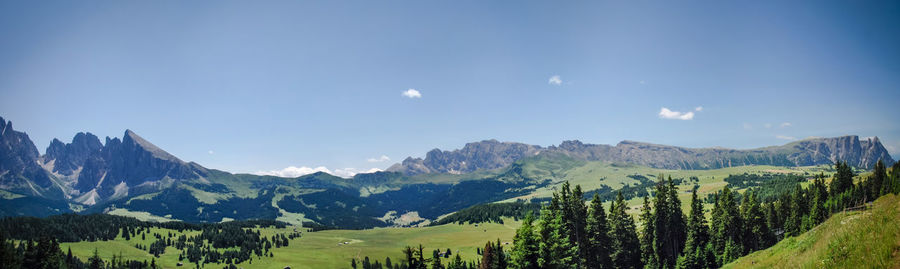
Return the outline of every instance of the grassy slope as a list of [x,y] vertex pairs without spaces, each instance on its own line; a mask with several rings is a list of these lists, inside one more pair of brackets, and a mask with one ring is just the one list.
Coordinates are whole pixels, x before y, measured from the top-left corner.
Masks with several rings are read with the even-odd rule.
[[771,248],[753,253],[725,266],[727,268],[897,268],[900,264],[900,197],[892,194],[878,199],[871,210],[840,213],[833,216],[817,227],[799,236],[785,239]]
[[[708,194],[721,190],[727,183],[723,181],[728,175],[735,174],[791,173],[812,176],[821,172],[830,175],[825,166],[795,167],[763,166],[744,166],[705,170],[672,170],[651,168],[645,166],[613,164],[602,162],[575,163],[568,166],[558,164],[559,160],[544,160],[536,159],[526,163],[525,168],[529,176],[542,179],[550,179],[557,183],[536,189],[533,193],[505,200],[505,202],[538,197],[550,197],[552,193],[558,189],[560,183],[567,180],[572,185],[581,185],[586,192],[606,185],[614,189],[619,189],[626,183],[635,185],[638,181],[627,176],[636,174],[643,175],[655,181],[657,175],[662,174],[676,178],[682,178],[687,179],[694,176],[699,178],[699,184],[698,195],[703,199]],[[683,209],[687,211],[690,205],[690,191],[694,183],[688,182],[678,186]],[[629,213],[637,215],[643,199],[632,199],[628,201],[630,208]],[[545,169],[539,169],[534,167],[553,167],[551,166],[564,167],[560,169],[552,170],[552,174]],[[557,162],[547,165],[543,162]]]
[[[385,228],[362,230],[333,230],[303,233],[302,237],[290,241],[289,247],[273,249],[274,257],[254,258],[252,264],[246,262],[237,266],[248,269],[255,268],[283,268],[288,265],[294,268],[348,268],[351,257],[361,260],[365,255],[383,262],[385,257],[390,257],[395,263],[402,260],[402,247],[422,244],[426,251],[426,256],[430,257],[430,251],[438,247],[444,250],[449,247],[454,253],[460,253],[463,259],[471,260],[476,258],[475,247],[483,247],[487,241],[499,239],[503,242],[511,242],[519,223],[506,218],[505,224],[496,224],[464,225],[450,224],[432,227],[412,228]],[[65,252],[70,246],[74,254],[84,260],[91,256],[96,247],[101,256],[108,259],[113,255],[121,255],[128,259],[149,260],[153,257],[146,252],[133,247],[137,243],[147,246],[156,240],[149,234],[144,241],[138,236],[127,241],[120,237],[114,241],[64,243],[60,246]],[[170,246],[161,257],[155,260],[165,268],[175,268],[180,251]],[[268,228],[260,230],[263,236],[292,232],[291,228],[281,229]],[[165,234],[169,232],[177,233],[177,231],[154,228],[151,233]],[[222,264],[211,264],[205,268],[222,268]],[[347,245],[338,244],[342,242],[351,242]],[[190,236],[199,232],[190,232]]]

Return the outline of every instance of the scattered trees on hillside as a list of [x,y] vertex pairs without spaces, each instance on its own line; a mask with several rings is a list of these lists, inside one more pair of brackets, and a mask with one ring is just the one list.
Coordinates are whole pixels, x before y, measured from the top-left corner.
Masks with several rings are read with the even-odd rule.
[[[712,195],[711,221],[707,224],[703,202],[693,190],[689,215],[686,219],[682,213],[677,186],[672,179],[659,176],[651,198],[646,196],[639,217],[642,224],[638,237],[633,220],[626,212],[627,207],[621,195],[612,203],[606,225],[597,224],[607,216],[595,214],[604,207],[594,198],[587,211],[588,219],[582,220],[583,202],[568,200],[581,190],[578,185],[573,192],[565,182],[543,211],[536,229],[530,220],[518,230],[514,243],[512,268],[595,268],[716,268],[751,252],[769,247],[785,236],[797,236],[823,222],[832,214],[871,201],[884,194],[900,192],[900,165],[894,164],[889,175],[883,163],[879,161],[872,175],[855,183],[853,169],[846,163],[837,163],[830,185],[826,186],[824,174],[817,175],[808,188],[802,188],[793,177],[780,177],[772,182],[786,182],[791,184],[757,184],[740,195],[727,186],[722,190]],[[764,189],[773,186],[790,186],[791,190],[778,190]],[[767,202],[760,199],[759,192],[771,195]],[[741,179],[734,182],[747,185],[749,181]],[[569,246],[570,251],[563,251],[558,246]],[[572,261],[562,265],[556,261]],[[596,244],[608,240],[609,244]]]
[[115,269],[121,268],[148,269],[154,269],[158,267],[154,258],[149,263],[145,260],[141,261],[127,260],[119,256],[114,255],[111,259],[107,260],[102,259],[96,249],[93,256],[87,259],[87,264],[73,255],[71,249],[64,253],[60,248],[59,244],[56,240],[49,237],[42,237],[36,241],[27,240],[19,241],[17,245],[15,241],[7,240],[0,232],[0,267],[4,268],[15,269],[23,268],[32,269]]

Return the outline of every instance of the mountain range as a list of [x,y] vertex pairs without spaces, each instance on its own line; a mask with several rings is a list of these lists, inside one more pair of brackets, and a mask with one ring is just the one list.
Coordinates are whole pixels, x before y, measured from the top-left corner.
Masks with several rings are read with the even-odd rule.
[[785,145],[743,150],[720,148],[688,148],[631,141],[623,141],[614,146],[598,144],[586,144],[577,140],[564,141],[558,146],[544,147],[519,143],[490,140],[466,144],[462,149],[447,151],[436,149],[429,151],[424,159],[408,157],[400,163],[389,167],[386,171],[394,171],[412,175],[426,173],[468,173],[484,169],[494,169],[504,167],[524,157],[545,154],[559,153],[579,160],[627,163],[663,169],[712,169],[750,165],[803,166],[830,164],[840,161],[845,161],[856,167],[867,169],[872,168],[879,159],[894,162],[877,137],[860,140],[858,136],[843,136],[831,138],[810,138],[789,143]]
[[[553,171],[562,171],[590,162],[619,163],[665,169],[711,169],[748,165],[809,166],[844,161],[866,170],[880,159],[890,163],[894,161],[877,138],[860,139],[856,136],[805,139],[784,145],[747,150],[716,148],[686,148],[629,141],[624,141],[614,146],[568,141],[549,147],[491,140],[469,143],[460,149],[450,151],[432,150],[423,158],[408,158],[382,172],[359,174],[347,179],[320,172],[295,178],[230,173],[183,161],[154,145],[131,130],[126,130],[121,139],[106,137],[104,142],[89,132],[78,133],[67,143],[54,138],[42,156],[26,133],[14,130],[11,122],[0,117],[0,216],[43,216],[71,212],[125,214],[148,214],[157,218],[201,222],[213,222],[232,219],[272,218],[290,222],[348,228],[363,228],[384,226],[421,224],[472,205],[526,196],[545,186],[560,183]],[[536,173],[534,169],[545,169],[551,173]]]

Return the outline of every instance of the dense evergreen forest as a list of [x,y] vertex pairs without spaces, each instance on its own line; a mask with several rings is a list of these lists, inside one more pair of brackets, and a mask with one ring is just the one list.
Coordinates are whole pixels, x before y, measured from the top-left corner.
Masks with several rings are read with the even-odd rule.
[[453,223],[463,224],[464,223],[482,223],[486,222],[503,223],[502,217],[511,217],[517,220],[526,216],[529,212],[536,213],[541,209],[541,205],[536,203],[528,203],[521,201],[510,203],[498,203],[482,204],[463,209],[439,220],[431,224],[432,226]]
[[[120,236],[127,239],[134,237],[151,238],[153,243],[146,245],[136,245],[135,247],[157,257],[165,253],[167,247],[173,247],[180,251],[179,261],[196,264],[218,264],[231,265],[251,260],[255,257],[272,257],[271,249],[289,246],[290,239],[301,237],[301,232],[283,233],[268,237],[262,236],[257,228],[269,227],[282,228],[286,227],[285,223],[272,220],[255,220],[197,224],[181,222],[169,222],[161,223],[140,221],[134,218],[101,214],[85,215],[66,214],[44,218],[22,217],[0,219],[0,261],[4,268],[156,268],[155,259],[150,261],[131,261],[114,258],[105,262],[96,255],[85,264],[78,259],[71,256],[71,251],[64,255],[59,248],[59,242],[100,241],[113,240]],[[201,232],[195,236],[178,235],[172,232],[161,234],[150,229],[155,227],[181,231],[197,231]]]
[[[440,262],[441,257],[450,257],[435,249],[432,258],[424,258],[422,247],[405,249],[406,260],[394,264],[364,263],[363,269],[386,268],[448,269],[467,268],[492,269],[519,268],[525,269],[550,268],[717,268],[751,252],[767,248],[785,238],[801,234],[823,222],[832,214],[842,211],[864,209],[869,202],[889,193],[900,194],[900,162],[894,164],[889,175],[883,162],[878,161],[871,175],[863,178],[857,176],[847,163],[835,163],[835,173],[827,184],[824,174],[817,175],[807,187],[801,187],[802,177],[783,175],[741,175],[729,177],[728,185],[711,196],[713,206],[708,220],[703,206],[704,202],[693,188],[689,214],[683,214],[675,180],[659,176],[651,195],[645,196],[638,220],[641,224],[639,228],[628,210],[624,195],[619,192],[607,211],[599,194],[595,193],[589,203],[585,204],[581,187],[577,185],[573,188],[566,182],[542,209],[538,218],[528,213],[517,231],[510,251],[505,252],[499,242],[488,242],[484,249],[479,249],[481,260],[464,262],[457,257],[445,265]],[[744,186],[750,188],[742,195],[731,189]],[[356,261],[352,261],[351,267],[356,268]]]

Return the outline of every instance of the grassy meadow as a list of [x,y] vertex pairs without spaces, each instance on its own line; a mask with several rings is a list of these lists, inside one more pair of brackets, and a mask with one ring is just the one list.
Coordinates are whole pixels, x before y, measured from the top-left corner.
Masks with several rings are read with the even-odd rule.
[[[406,246],[416,246],[422,244],[429,258],[433,249],[439,248],[443,251],[450,248],[453,253],[459,253],[464,260],[472,260],[476,258],[476,247],[483,247],[488,240],[494,241],[498,239],[502,242],[511,242],[519,223],[511,219],[505,219],[505,224],[489,223],[476,225],[472,224],[459,225],[451,224],[431,227],[411,228],[382,228],[362,230],[331,230],[303,233],[302,237],[291,240],[288,247],[272,248],[273,257],[254,257],[252,261],[245,262],[237,265],[246,269],[257,268],[283,268],[287,266],[294,268],[348,268],[352,257],[360,261],[366,256],[383,262],[389,256],[394,263],[403,260],[402,249]],[[70,246],[73,254],[85,260],[93,254],[95,248],[105,260],[115,255],[137,260],[150,260],[154,257],[143,250],[135,248],[135,244],[150,245],[156,238],[149,235],[143,240],[138,236],[126,241],[122,236],[113,241],[62,243],[61,247],[65,252]],[[173,247],[168,247],[165,253],[155,260],[164,268],[176,268],[180,251]],[[259,229],[263,236],[292,232],[293,228],[289,227],[284,229],[268,228]],[[170,232],[178,234],[175,230],[152,228],[151,233],[166,234]],[[224,264],[208,264],[203,268],[222,268]],[[185,259],[183,268],[193,268],[194,264],[188,264]],[[186,235],[194,235],[200,233],[194,230]]]

